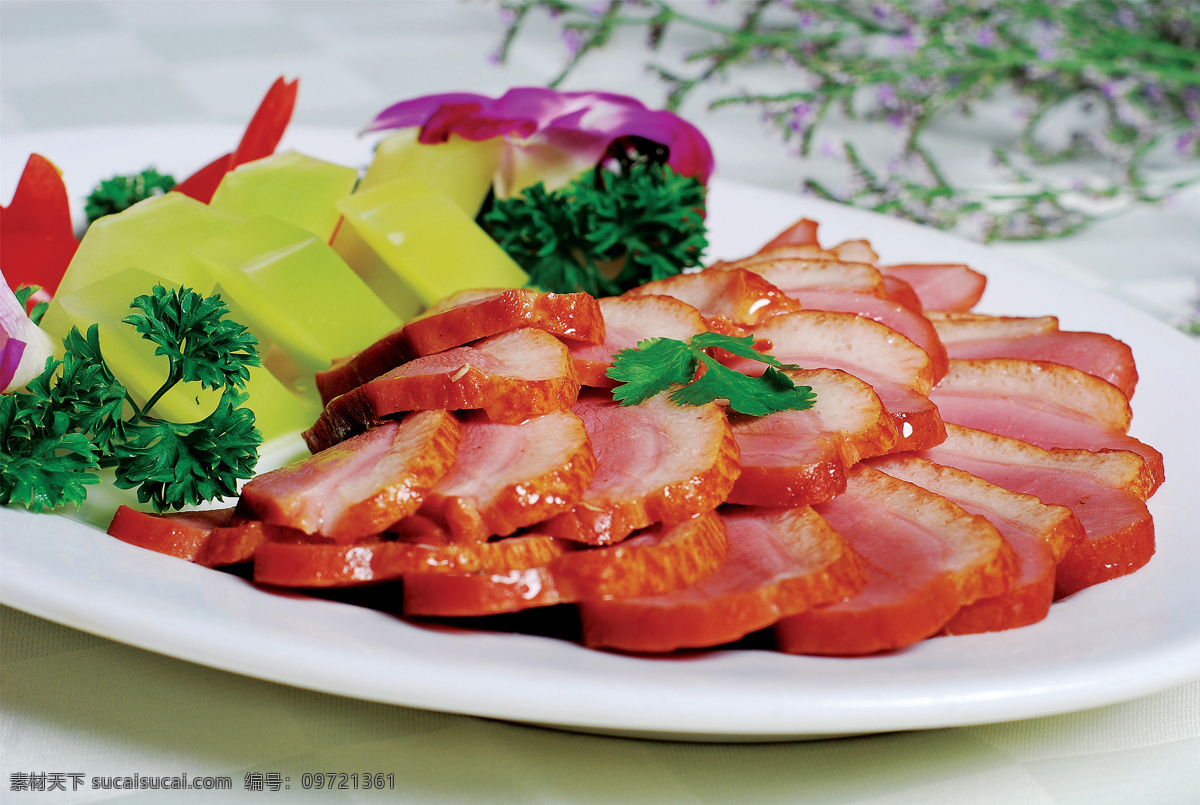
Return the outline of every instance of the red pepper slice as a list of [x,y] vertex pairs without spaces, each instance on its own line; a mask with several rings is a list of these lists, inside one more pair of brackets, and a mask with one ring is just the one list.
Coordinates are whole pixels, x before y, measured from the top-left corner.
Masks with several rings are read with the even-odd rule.
[[208,203],[225,174],[240,165],[273,154],[289,123],[294,110],[298,88],[298,79],[288,82],[280,76],[268,91],[249,124],[236,150],[220,156],[179,184],[173,189],[204,203]]
[[0,268],[13,291],[23,285],[37,285],[51,293],[55,291],[79,244],[73,232],[67,191],[60,172],[54,164],[37,153],[29,157],[9,207],[0,206]]

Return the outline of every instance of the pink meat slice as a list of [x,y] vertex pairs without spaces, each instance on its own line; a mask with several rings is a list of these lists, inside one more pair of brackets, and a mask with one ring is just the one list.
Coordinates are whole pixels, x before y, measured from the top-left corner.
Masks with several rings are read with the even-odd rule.
[[527,289],[482,289],[461,292],[437,303],[421,316],[410,321],[361,352],[340,360],[328,370],[317,374],[317,382],[324,403],[415,358],[439,352],[508,331],[528,327],[545,331],[560,337],[590,343],[601,343],[604,333],[603,319],[595,298],[583,293],[565,294],[543,293]]
[[[948,426],[947,442],[919,454],[941,465],[958,468],[1015,492],[1034,495],[1046,504],[1067,506],[1083,525],[1085,537],[1065,555],[1057,568],[1056,597],[1060,598],[1104,581],[1126,575],[1146,564],[1155,551],[1153,519],[1139,494],[1142,490],[1137,472],[1125,472],[1127,456],[1117,453],[1094,453],[1082,450],[1047,450],[1019,440],[962,427]],[[1125,484],[1115,479],[1121,472],[1129,479]],[[1119,464],[1118,473],[1113,472],[1110,464]]]
[[934,314],[931,319],[950,356],[957,359],[1010,358],[1058,363],[1073,367],[1111,383],[1121,390],[1127,399],[1133,396],[1138,376],[1132,352],[1129,346],[1107,334],[1058,330],[1058,319],[1052,316],[1029,318],[960,314]]
[[885,277],[896,277],[908,283],[916,293],[925,311],[968,311],[978,303],[986,287],[986,276],[964,265],[958,264],[900,264],[902,265],[880,266],[880,270]]
[[969,360],[951,359],[949,373],[930,395],[946,422],[1011,437],[1046,448],[1074,448],[1094,451],[1109,449],[1125,450],[1141,455],[1157,487],[1164,479],[1163,455],[1154,448],[1127,434],[1131,416],[1127,399],[1115,386],[1077,369],[1054,363],[1002,358]]
[[829,253],[818,255],[806,255],[801,252],[802,247],[779,248],[735,261],[715,263],[710,269],[730,270],[743,269],[760,275],[788,296],[798,290],[842,290],[884,296],[885,290],[882,274],[874,265],[829,259]]
[[817,395],[813,408],[805,411],[782,411],[761,418],[730,414],[734,438],[738,445],[742,470],[728,498],[729,503],[760,506],[795,506],[822,502],[844,491],[847,471],[862,458],[883,454],[892,449],[899,438],[893,421],[870,386],[847,373],[831,368],[788,372],[797,385],[808,385]]
[[612,544],[625,538],[635,530],[659,522],[673,523],[715,508],[726,499],[740,471],[737,447],[723,409],[713,402],[698,406],[681,406],[669,400],[667,391],[632,406],[619,405],[605,392],[592,392],[582,395],[573,410],[583,421],[596,458],[596,472],[580,500],[568,511],[547,521],[539,530],[549,535],[591,544]]
[[314,452],[346,438],[387,417],[405,411],[428,409],[482,409],[495,422],[516,423],[532,416],[572,407],[580,389],[567,347],[553,335],[537,329],[522,328],[411,361],[332,400],[304,438]]
[[[895,422],[900,438],[894,449],[898,452],[935,444],[945,436],[938,410],[927,395],[933,384],[933,367],[928,354],[909,339],[887,326],[853,313],[804,310],[771,318],[753,331],[754,337],[768,343],[771,354],[783,362],[809,368],[839,369],[857,377],[871,386]],[[739,371],[760,375],[764,366],[748,361],[731,363]]]
[[861,592],[847,600],[823,606],[780,621],[774,628],[780,649],[792,653],[835,655],[860,655],[901,648],[938,633],[961,607],[1005,591],[1017,574],[1017,556],[998,531],[986,519],[970,514],[945,498],[861,464],[852,471],[846,493],[814,508],[847,540],[865,562],[868,582]]
[[965,605],[943,628],[943,634],[967,634],[1015,628],[1042,620],[1048,613],[1054,598],[1056,565],[1084,536],[1083,526],[1067,507],[1047,505],[1032,495],[1016,493],[958,469],[942,466],[910,453],[871,459],[869,465],[885,473],[947,498],[969,513],[982,516],[995,526],[1016,552],[1019,564],[1019,574],[1006,592]]
[[661,280],[650,282],[626,292],[625,296],[663,295],[678,299],[697,309],[706,321],[710,329],[737,335],[743,334],[743,328],[752,328],[771,316],[800,309],[800,305],[787,296],[761,276],[750,271],[732,269],[725,271],[708,270],[687,274],[680,274]]
[[582,385],[603,388],[613,388],[617,383],[606,376],[616,354],[624,349],[634,349],[642,341],[650,338],[663,337],[686,341],[696,334],[707,331],[707,326],[702,316],[694,307],[676,298],[660,295],[608,297],[598,300],[605,324],[605,335],[602,344],[572,344],[570,352],[576,372]]
[[799,290],[790,291],[790,296],[800,302],[805,309],[854,313],[881,323],[900,333],[923,349],[930,357],[935,382],[945,375],[947,368],[947,350],[929,319],[898,302],[879,298],[872,295],[845,291]]
[[437,481],[451,468],[461,437],[460,425],[448,411],[427,411],[414,414],[399,422],[390,422],[353,437],[311,457],[253,478],[243,488],[241,501],[262,521],[348,542],[379,533],[416,510]]
[[427,496],[420,513],[448,529],[456,539],[483,541],[492,536],[507,536],[522,527],[532,525],[567,510],[578,501],[595,472],[595,460],[582,419],[569,411],[556,411],[515,424],[493,423],[480,413],[467,417],[462,425],[463,436],[454,465]]
[[810,508],[774,509],[724,507],[720,511],[728,543],[727,559],[714,573],[688,588],[654,596],[584,601],[579,604],[585,644],[592,647],[647,653],[669,652],[677,649],[717,646],[770,626],[780,618],[850,595],[862,588],[864,577],[860,561],[839,534]]

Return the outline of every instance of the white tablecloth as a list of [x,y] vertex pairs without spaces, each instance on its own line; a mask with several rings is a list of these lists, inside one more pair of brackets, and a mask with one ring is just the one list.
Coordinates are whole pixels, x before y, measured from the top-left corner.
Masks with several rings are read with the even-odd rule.
[[[790,744],[712,745],[645,741],[580,735],[357,701],[241,677],[111,642],[2,607],[0,799],[6,802],[400,801],[419,802],[1193,803],[1200,802],[1200,680],[1131,702],[1068,715],[1002,724]],[[358,128],[382,107],[405,96],[459,89],[496,93],[511,85],[544,83],[560,66],[565,47],[548,24],[524,37],[506,68],[488,62],[502,32],[494,7],[450,2],[4,2],[0,2],[0,138],[52,129],[117,124],[242,123],[277,75],[302,78],[295,122]],[[1002,247],[1048,269],[1101,288],[1169,322],[1185,313],[1194,295],[1200,249],[1200,192],[1191,191],[1169,206],[1138,211],[1061,242]],[[787,190],[798,187],[799,171],[750,111],[709,112],[699,107],[684,110],[714,142],[721,177]],[[617,89],[658,105],[662,92],[643,72],[641,43],[619,41],[612,53],[574,78],[570,86]],[[92,788],[92,777],[144,775],[229,776],[233,791],[126,792]],[[369,771],[393,775],[394,789],[302,793],[297,783],[306,771]],[[291,790],[272,791],[285,778]]]

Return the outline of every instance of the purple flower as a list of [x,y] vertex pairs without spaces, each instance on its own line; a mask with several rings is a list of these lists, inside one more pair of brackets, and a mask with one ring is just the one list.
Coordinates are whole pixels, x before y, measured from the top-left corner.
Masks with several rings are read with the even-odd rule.
[[1185,132],[1178,137],[1175,144],[1175,148],[1178,154],[1186,156],[1190,154],[1195,148],[1197,141],[1200,140],[1200,130],[1193,130]]
[[0,274],[0,393],[10,393],[23,386],[43,371],[46,358],[53,354],[53,343],[49,335],[31,321],[13,292]]
[[997,43],[998,39],[995,29],[988,27],[982,27],[976,33],[976,42],[980,47],[989,48],[993,47]]
[[419,141],[426,144],[444,143],[452,134],[476,142],[503,136],[508,146],[494,181],[497,195],[503,199],[542,180],[549,190],[564,185],[580,173],[602,162],[611,143],[622,137],[640,137],[666,147],[669,165],[678,173],[707,182],[714,168],[713,154],[706,139],[696,127],[669,111],[647,109],[639,100],[623,95],[600,92],[561,92],[537,87],[514,88],[497,98],[471,93],[449,93],[425,96],[397,103],[381,112],[367,128],[366,132],[420,126]]
[[889,84],[884,84],[879,86],[877,93],[877,97],[880,104],[885,108],[894,106],[896,102],[896,94],[894,88]]

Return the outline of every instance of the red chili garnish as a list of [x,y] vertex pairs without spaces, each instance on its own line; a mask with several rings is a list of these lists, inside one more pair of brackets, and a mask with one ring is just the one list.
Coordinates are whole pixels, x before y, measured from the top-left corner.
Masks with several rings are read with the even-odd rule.
[[33,154],[29,157],[9,207],[0,206],[0,266],[9,285],[14,290],[23,285],[37,285],[51,293],[55,291],[78,246],[73,230],[66,187],[56,166],[43,156]]
[[249,124],[236,150],[220,156],[179,184],[173,189],[204,203],[208,203],[225,174],[240,165],[273,154],[287,127],[294,110],[298,87],[298,78],[288,83],[281,76],[270,88]]

